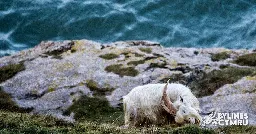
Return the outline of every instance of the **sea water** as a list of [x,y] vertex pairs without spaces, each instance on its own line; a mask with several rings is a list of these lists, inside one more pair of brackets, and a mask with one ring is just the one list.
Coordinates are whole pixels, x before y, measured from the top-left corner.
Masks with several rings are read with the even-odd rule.
[[194,47],[203,48],[214,47],[237,48],[256,48],[256,0],[0,0],[0,56],[11,54],[23,49],[30,48],[45,40],[60,40],[87,39],[105,43],[123,40],[147,40],[159,42],[164,46],[169,47]]

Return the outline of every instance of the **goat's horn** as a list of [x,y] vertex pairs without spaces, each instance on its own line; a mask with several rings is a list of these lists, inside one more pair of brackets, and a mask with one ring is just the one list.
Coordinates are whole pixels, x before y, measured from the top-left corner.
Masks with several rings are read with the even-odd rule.
[[170,99],[167,95],[166,90],[167,92],[167,87],[169,83],[169,80],[168,80],[166,85],[165,86],[163,90],[163,94],[161,104],[165,110],[169,113],[173,115],[176,115],[177,110],[176,109],[173,105],[173,104]]

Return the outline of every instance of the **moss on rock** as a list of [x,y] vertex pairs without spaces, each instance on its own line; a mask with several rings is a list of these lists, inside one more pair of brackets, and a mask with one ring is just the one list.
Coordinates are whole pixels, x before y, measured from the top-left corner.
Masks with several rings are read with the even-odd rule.
[[227,52],[219,52],[221,53],[212,54],[211,57],[212,61],[217,61],[224,60],[228,58],[230,58],[230,54]]
[[69,42],[69,44],[67,46],[61,47],[55,50],[49,51],[43,54],[45,54],[51,56],[52,56],[52,58],[58,59],[62,59],[62,58],[61,54],[65,52],[67,52],[67,51],[72,49],[72,45],[73,47],[75,45],[74,41],[73,41]]
[[108,87],[100,88],[96,82],[92,80],[87,80],[86,82],[86,86],[92,91],[94,92],[94,95],[106,95],[106,94],[111,92],[115,90],[116,89]]
[[[123,121],[123,118],[121,117],[123,113],[121,109],[111,107],[109,103],[106,99],[105,97],[95,97],[81,96],[78,100],[74,102],[72,106],[69,107],[65,113],[65,114],[69,114],[72,112],[75,114],[74,117],[76,120],[81,121],[100,121],[101,123],[105,122],[112,123],[122,123],[119,121]],[[120,116],[121,118],[119,119],[116,118]]]
[[138,49],[143,52],[150,54],[151,52],[152,54],[152,48],[148,47],[142,47]]
[[234,63],[244,66],[256,66],[256,53],[250,53],[252,54],[247,54],[240,56],[235,60],[234,59]]
[[243,77],[248,76],[254,76],[255,74],[256,69],[246,68],[227,67],[221,70],[214,70],[206,74],[205,72],[202,77],[199,80],[191,82],[189,85],[193,91],[198,92],[196,97],[200,97],[210,95],[214,93],[215,91],[221,87],[226,84],[230,84],[234,83]]
[[187,80],[185,76],[183,74],[179,73],[178,74],[174,74],[169,77],[161,79],[159,82],[162,83],[166,83],[169,79],[170,81],[168,82],[173,83],[178,83],[176,82],[186,85],[187,84]]
[[4,82],[6,80],[11,78],[17,74],[19,72],[25,70],[25,68],[24,63],[20,63],[18,64],[11,64],[1,67],[0,68],[0,83]]
[[104,59],[109,60],[117,58],[119,55],[112,53],[107,53],[109,54],[100,55],[99,57]]
[[145,56],[141,54],[134,52],[136,53],[132,53],[136,56],[134,57],[141,57]]
[[215,132],[219,133],[230,134],[236,134],[234,133],[239,134],[252,134],[256,132],[256,126],[247,126],[239,125],[241,126],[231,125],[233,126],[228,126],[222,127],[215,129]]
[[136,61],[131,61],[126,64],[128,65],[132,65],[136,66],[140,64],[144,64],[146,60],[138,60]]
[[29,112],[33,109],[29,108],[21,108],[14,102],[9,94],[5,92],[4,91],[0,85],[0,110],[15,112]]
[[164,61],[161,63],[151,63],[150,62],[149,67],[148,66],[146,70],[148,70],[152,68],[169,68],[165,66],[168,64],[166,63],[168,62]]
[[139,70],[138,72],[134,67],[123,67],[122,64],[115,64],[113,65],[107,66],[105,69],[105,71],[109,72],[113,72],[113,73],[117,74],[122,77],[125,76],[131,76],[133,77],[138,75],[139,74]]

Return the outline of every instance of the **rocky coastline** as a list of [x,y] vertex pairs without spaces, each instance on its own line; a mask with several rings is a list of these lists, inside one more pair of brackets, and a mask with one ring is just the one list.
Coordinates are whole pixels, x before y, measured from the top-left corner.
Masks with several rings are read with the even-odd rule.
[[[198,98],[201,104],[202,116],[207,115],[212,112],[233,112],[248,113],[249,125],[256,125],[256,54],[254,50],[241,49],[237,50],[222,48],[166,48],[155,42],[145,41],[125,41],[103,44],[88,40],[68,40],[59,42],[45,41],[33,48],[21,51],[13,55],[0,58],[0,96],[4,96],[1,109],[14,109],[34,114],[49,115],[72,122],[82,119],[86,120],[89,117],[82,117],[80,105],[91,106],[90,102],[98,101],[110,107],[109,112],[122,108],[122,96],[126,95],[131,89],[137,86],[152,83],[165,83],[169,78],[173,82],[178,82],[187,85]],[[93,101],[90,97],[96,99]]]

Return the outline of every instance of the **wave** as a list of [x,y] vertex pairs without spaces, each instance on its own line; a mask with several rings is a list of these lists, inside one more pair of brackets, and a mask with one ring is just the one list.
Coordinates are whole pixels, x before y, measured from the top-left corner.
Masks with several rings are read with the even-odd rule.
[[112,0],[106,1],[92,0],[11,0],[9,1],[0,1],[0,45],[1,55],[15,52],[23,49],[32,47],[44,40],[84,39],[84,38],[106,43],[121,40],[147,40],[159,42],[166,47],[198,47],[202,48],[211,47],[242,48],[256,48],[256,1],[250,0],[236,0],[224,1],[220,0],[210,1],[204,0],[182,1],[167,1],[163,0],[145,1],[132,1],[124,0],[120,1]]

